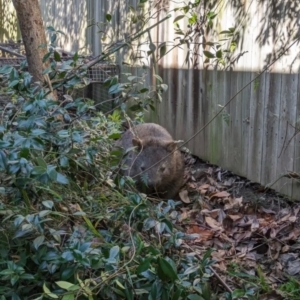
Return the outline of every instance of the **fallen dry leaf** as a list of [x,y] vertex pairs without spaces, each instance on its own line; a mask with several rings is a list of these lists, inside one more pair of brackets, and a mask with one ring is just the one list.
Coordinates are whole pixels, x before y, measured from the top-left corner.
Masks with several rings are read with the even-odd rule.
[[230,194],[228,192],[224,191],[220,192],[218,192],[213,194],[209,199],[210,200],[212,200],[214,198],[225,198],[230,196]]
[[186,190],[182,190],[179,194],[180,197],[182,201],[183,202],[189,204],[187,203],[191,203],[191,202],[188,196],[188,191]]
[[222,228],[220,223],[214,219],[208,216],[207,217],[206,215],[205,220],[208,225],[209,226],[214,229],[218,229],[221,230]]
[[[267,194],[266,190],[251,184],[243,185],[246,179],[224,172],[221,168],[207,165],[199,168],[205,176],[192,176],[200,173],[194,172],[191,176],[187,176],[189,181],[187,185],[190,192],[197,192],[201,195],[195,202],[190,204],[192,199],[186,190],[180,196],[182,202],[189,204],[183,207],[187,210],[182,212],[177,220],[187,233],[198,234],[199,238],[186,242],[196,252],[205,253],[207,248],[213,248],[217,250],[212,253],[212,257],[216,262],[214,267],[220,272],[220,276],[226,280],[225,272],[228,271],[228,264],[235,264],[245,270],[249,274],[257,277],[256,268],[260,265],[264,277],[272,289],[278,289],[279,284],[286,281],[286,274],[300,274],[300,243],[295,242],[300,238],[300,204],[289,204],[285,201],[279,203],[278,198],[274,198],[274,193]],[[265,299],[278,299],[276,293],[264,294]],[[235,280],[230,279],[233,288],[239,288],[239,284],[235,285]],[[256,199],[262,200],[263,205],[254,201]]]
[[230,215],[232,214],[227,214],[228,217],[234,221],[240,220],[243,216],[242,214]]
[[220,209],[217,209],[209,211],[208,209],[204,209],[201,211],[201,215],[202,214],[206,216],[209,216],[215,219],[219,216],[220,212]]
[[213,237],[214,233],[214,232],[210,230],[206,230],[199,227],[199,226],[194,225],[187,228],[187,233],[192,234],[197,233],[195,234],[199,234],[199,236],[196,240],[200,242],[201,241],[205,241],[209,240]]
[[224,210],[228,210],[233,208],[237,208],[242,206],[243,197],[238,198],[228,197],[230,198],[226,198],[226,202],[227,202],[224,207]]

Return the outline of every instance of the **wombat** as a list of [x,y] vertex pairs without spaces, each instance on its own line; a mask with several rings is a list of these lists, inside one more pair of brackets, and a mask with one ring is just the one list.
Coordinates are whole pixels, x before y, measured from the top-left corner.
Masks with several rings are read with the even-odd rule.
[[117,143],[117,145],[123,147],[125,153],[129,148],[133,148],[124,156],[123,163],[127,168],[121,172],[127,176],[133,177],[136,182],[136,186],[138,190],[149,195],[155,195],[162,198],[173,198],[178,192],[183,183],[184,167],[184,162],[181,152],[177,148],[176,143],[166,129],[159,125],[152,123],[143,123],[135,126],[125,132]]

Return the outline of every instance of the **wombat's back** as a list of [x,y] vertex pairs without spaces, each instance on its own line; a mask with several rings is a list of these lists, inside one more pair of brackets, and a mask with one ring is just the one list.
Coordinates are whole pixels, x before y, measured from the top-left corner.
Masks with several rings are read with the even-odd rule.
[[118,143],[118,145],[123,147],[125,151],[130,148],[135,147],[137,151],[131,151],[125,158],[123,162],[127,165],[127,170],[123,171],[123,175],[128,175],[135,178],[139,190],[148,194],[155,194],[165,198],[171,198],[178,192],[183,182],[184,165],[182,156],[175,142],[172,137],[165,128],[157,124],[151,123],[143,123],[135,126],[125,132],[122,136]]
[[142,123],[144,124],[139,124],[127,130],[122,136],[120,145],[124,147],[126,149],[133,146],[132,142],[132,138],[134,138],[139,139],[144,141],[148,144],[152,143],[154,145],[164,141],[173,141],[172,137],[166,129],[159,125],[154,123]]

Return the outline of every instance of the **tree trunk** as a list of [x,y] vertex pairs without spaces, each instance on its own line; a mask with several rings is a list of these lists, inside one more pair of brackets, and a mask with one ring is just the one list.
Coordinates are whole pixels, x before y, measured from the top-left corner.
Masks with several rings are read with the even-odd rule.
[[28,65],[29,72],[33,77],[33,82],[40,81],[42,84],[45,80],[45,79],[42,73],[44,68],[46,68],[42,61],[43,57],[47,52],[47,44],[45,32],[39,4],[39,0],[12,0],[16,11],[23,40],[25,48]]

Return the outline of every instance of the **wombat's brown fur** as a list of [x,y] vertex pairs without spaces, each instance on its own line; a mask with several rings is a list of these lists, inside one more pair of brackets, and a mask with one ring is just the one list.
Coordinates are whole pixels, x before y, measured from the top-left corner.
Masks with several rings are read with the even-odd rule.
[[[184,167],[184,162],[181,152],[177,148],[176,143],[166,129],[154,123],[147,123],[137,125],[126,131],[117,143],[118,146],[122,146],[125,152],[128,148],[136,147],[125,155],[123,162],[127,169],[123,170],[123,174],[134,178],[138,190],[149,195],[155,195],[164,198],[173,198],[178,192],[183,183]],[[152,166],[160,160],[163,160],[155,166]],[[174,152],[170,155],[173,150]]]

